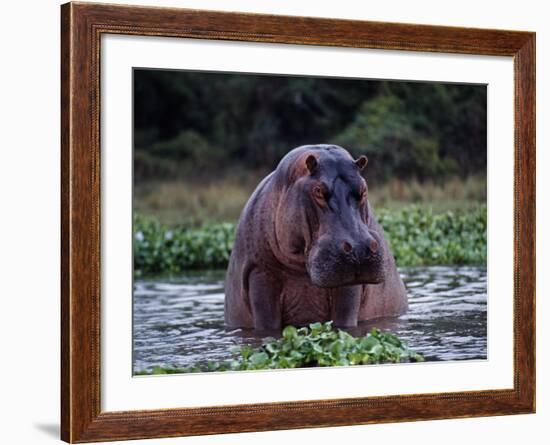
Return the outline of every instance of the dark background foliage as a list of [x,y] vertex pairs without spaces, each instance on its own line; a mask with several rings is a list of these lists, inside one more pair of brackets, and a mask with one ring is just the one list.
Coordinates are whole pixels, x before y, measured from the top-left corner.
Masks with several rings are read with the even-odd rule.
[[206,176],[232,169],[243,171],[267,171],[274,168],[282,156],[295,146],[313,143],[335,143],[343,146],[355,155],[366,154],[369,158],[369,177],[383,183],[391,178],[439,181],[450,176],[465,178],[472,175],[486,174],[486,87],[482,85],[468,85],[416,82],[236,74],[136,69],[134,73],[134,109],[135,181],[140,182]]

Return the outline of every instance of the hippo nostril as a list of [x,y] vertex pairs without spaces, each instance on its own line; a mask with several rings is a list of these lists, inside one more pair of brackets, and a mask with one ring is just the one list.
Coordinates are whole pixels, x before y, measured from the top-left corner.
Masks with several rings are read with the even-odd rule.
[[345,241],[342,244],[342,248],[345,253],[349,254],[352,250],[352,246],[349,242]]
[[370,243],[370,250],[372,253],[376,253],[378,249],[378,242],[374,239],[372,239]]

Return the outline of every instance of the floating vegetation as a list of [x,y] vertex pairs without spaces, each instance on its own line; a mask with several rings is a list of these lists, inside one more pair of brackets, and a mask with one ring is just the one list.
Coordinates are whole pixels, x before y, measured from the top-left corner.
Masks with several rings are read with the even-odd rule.
[[300,327],[288,326],[283,329],[281,339],[268,338],[264,340],[263,345],[257,348],[249,346],[241,346],[234,349],[235,357],[231,360],[220,362],[209,362],[208,364],[183,368],[157,366],[151,369],[139,371],[135,375],[174,374],[194,372],[256,370],[337,366],[345,366],[390,363],[419,362],[424,360],[422,355],[412,350],[401,340],[393,334],[375,329],[365,336],[355,337],[340,329],[332,328],[332,322],[310,324],[309,327]]
[[437,214],[424,208],[416,206],[410,206],[397,210],[382,210],[377,214],[378,219],[384,230],[398,266],[443,265],[485,265],[487,258],[487,210],[486,205],[471,209],[459,211],[449,211]]
[[[430,210],[419,206],[408,206],[397,210],[380,210],[377,214],[397,262],[398,266],[441,265],[485,265],[487,256],[486,241],[487,210],[485,206],[459,211],[450,211],[443,213],[434,213]],[[153,219],[136,214],[134,221],[134,267],[136,276],[148,276],[162,274],[177,274],[190,269],[225,268],[228,263],[235,236],[235,223],[206,224],[199,228],[179,227],[171,227],[164,225]]]

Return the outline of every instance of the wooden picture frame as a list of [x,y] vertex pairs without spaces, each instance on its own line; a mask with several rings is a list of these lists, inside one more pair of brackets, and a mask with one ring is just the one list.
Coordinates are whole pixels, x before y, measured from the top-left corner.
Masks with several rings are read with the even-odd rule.
[[[61,188],[61,270],[61,438],[69,443],[270,430],[527,413],[535,412],[535,33],[523,32],[282,16],[84,3],[68,3],[61,6],[61,124],[62,169]],[[103,34],[120,34],[365,48],[507,56],[514,58],[515,92],[514,253],[514,318],[514,389],[290,402],[124,412],[102,412],[100,401],[100,304],[100,113],[100,39]]]

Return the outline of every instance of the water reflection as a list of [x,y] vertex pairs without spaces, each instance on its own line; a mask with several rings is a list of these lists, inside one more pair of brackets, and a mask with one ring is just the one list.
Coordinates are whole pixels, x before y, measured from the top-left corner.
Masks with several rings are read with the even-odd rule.
[[[226,331],[223,322],[223,308],[224,298],[223,287],[224,271],[210,271],[170,280],[137,280],[134,286],[134,370],[140,370],[159,365],[182,367],[208,361],[225,360],[231,356],[230,350],[233,346],[243,344],[261,344],[261,339],[254,335],[254,331],[240,330]],[[373,326],[396,333],[413,348],[424,354],[427,360],[452,360],[485,359],[487,350],[486,331],[487,314],[486,269],[479,267],[429,267],[425,268],[404,268],[400,270],[407,287],[409,296],[409,311],[399,318],[381,319],[364,323],[349,331],[355,335],[367,333]]]

